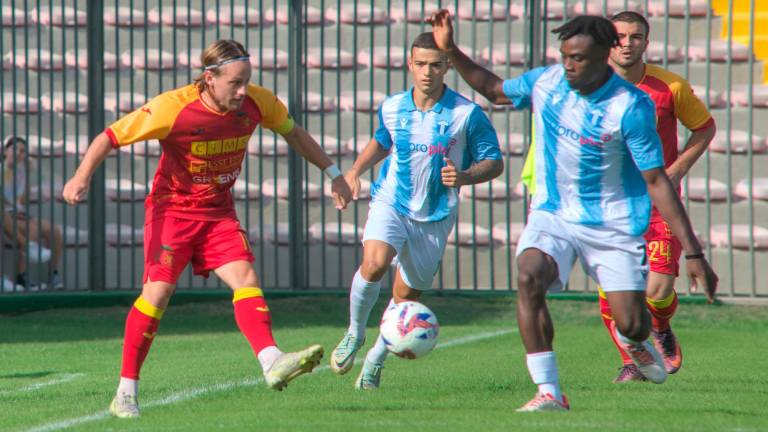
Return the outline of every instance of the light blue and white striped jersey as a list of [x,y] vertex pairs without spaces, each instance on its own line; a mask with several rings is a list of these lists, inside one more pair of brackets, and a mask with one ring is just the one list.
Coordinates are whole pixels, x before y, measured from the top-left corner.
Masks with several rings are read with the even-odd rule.
[[443,186],[441,176],[441,169],[446,165],[444,158],[451,159],[458,169],[462,170],[479,161],[489,159],[501,160],[501,154],[495,130],[479,106],[446,87],[443,96],[432,108],[425,112],[419,111],[414,103],[411,89],[388,97],[379,108],[379,126],[374,137],[384,149],[393,149],[382,165],[378,178],[372,188],[373,200],[391,205],[401,214],[417,221],[436,221],[444,219],[454,212],[458,201],[457,189]]
[[532,208],[553,212],[568,221],[586,225],[611,227],[631,235],[642,235],[648,228],[651,204],[641,171],[663,167],[664,163],[661,143],[657,134],[654,104],[646,93],[614,73],[605,84],[595,91],[584,96],[571,88],[564,76],[564,68],[559,64],[544,68],[536,68],[515,79],[506,80],[503,85],[504,92],[516,108],[533,108],[536,133],[535,157],[536,193],[532,201]]

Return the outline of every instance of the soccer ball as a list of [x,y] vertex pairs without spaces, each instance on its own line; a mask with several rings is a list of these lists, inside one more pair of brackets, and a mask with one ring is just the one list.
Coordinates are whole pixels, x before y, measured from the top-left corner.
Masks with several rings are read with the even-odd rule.
[[388,351],[400,357],[408,359],[414,359],[425,356],[436,346],[439,329],[439,325],[435,314],[423,304],[411,301],[407,301],[388,307],[383,316],[380,326],[380,332]]

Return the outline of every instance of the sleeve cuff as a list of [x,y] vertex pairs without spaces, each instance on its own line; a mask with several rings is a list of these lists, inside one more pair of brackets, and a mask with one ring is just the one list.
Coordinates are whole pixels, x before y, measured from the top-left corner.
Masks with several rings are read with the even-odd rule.
[[284,121],[279,125],[277,127],[271,128],[273,131],[281,135],[284,135],[292,131],[295,125],[295,123],[292,117],[288,116],[285,121]]
[[695,132],[702,130],[707,129],[715,124],[714,118],[710,117],[705,123],[700,126],[690,131]]
[[110,127],[107,127],[104,131],[104,133],[108,136],[111,141],[112,145],[112,148],[116,148],[120,147],[120,145],[114,133]]

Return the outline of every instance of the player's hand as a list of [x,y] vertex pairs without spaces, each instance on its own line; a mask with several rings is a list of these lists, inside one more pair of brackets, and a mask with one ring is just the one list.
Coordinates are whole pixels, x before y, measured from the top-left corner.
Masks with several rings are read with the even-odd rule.
[[62,192],[62,196],[65,202],[71,205],[74,205],[84,200],[88,194],[89,186],[89,181],[76,175],[71,178],[65,185]]
[[447,9],[440,9],[432,14],[432,15],[424,20],[431,25],[434,39],[438,48],[443,51],[449,51],[454,47],[453,34],[453,28],[450,13]]
[[686,262],[686,270],[691,282],[691,292],[697,292],[699,287],[702,287],[708,303],[713,303],[715,299],[715,295],[719,279],[705,258],[687,259]]
[[465,177],[466,177],[466,174],[456,168],[455,164],[449,158],[444,158],[446,165],[441,170],[442,184],[448,187],[459,187],[463,185],[467,184]]
[[342,174],[333,179],[332,184],[332,194],[336,209],[339,210],[344,210],[352,199],[352,193],[346,180]]
[[358,200],[361,187],[361,183],[360,180],[359,175],[351,170],[344,175],[345,180],[349,187],[351,191],[351,195],[353,200]]
[[680,187],[682,180],[682,175],[675,172],[667,171],[666,173],[674,189],[676,189]]

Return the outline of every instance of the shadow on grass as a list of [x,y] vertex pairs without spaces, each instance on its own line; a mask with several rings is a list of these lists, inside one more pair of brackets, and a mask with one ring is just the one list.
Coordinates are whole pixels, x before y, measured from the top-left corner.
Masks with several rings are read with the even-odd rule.
[[2,375],[0,375],[0,380],[9,379],[21,379],[36,378],[40,378],[48,376],[56,373],[52,371],[38,371],[40,372],[17,373]]

